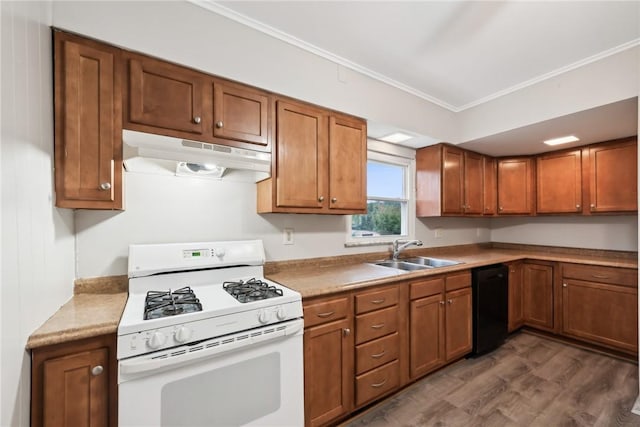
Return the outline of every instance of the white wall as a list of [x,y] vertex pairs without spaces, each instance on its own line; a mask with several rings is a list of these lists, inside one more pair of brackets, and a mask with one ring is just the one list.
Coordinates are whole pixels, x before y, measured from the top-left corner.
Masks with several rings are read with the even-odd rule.
[[50,30],[52,7],[50,2],[4,2],[0,3],[1,17],[1,146],[2,258],[0,297],[1,316],[0,387],[0,426],[28,426],[30,397],[30,358],[24,348],[29,335],[71,296],[74,277],[74,224],[72,211],[55,209],[52,202],[53,188],[53,95]]
[[638,251],[638,215],[622,215],[624,216],[572,217],[538,217],[496,218],[491,220],[491,241],[498,242],[516,243],[585,248],[633,251]]

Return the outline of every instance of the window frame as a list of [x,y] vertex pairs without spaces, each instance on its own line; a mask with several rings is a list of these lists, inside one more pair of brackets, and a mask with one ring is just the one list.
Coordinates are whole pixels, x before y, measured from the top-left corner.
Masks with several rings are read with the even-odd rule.
[[[399,238],[408,239],[413,239],[415,234],[415,223],[416,219],[415,204],[415,150],[397,146],[393,153],[374,150],[369,147],[367,154],[367,163],[370,161],[406,167],[406,172],[404,178],[405,198],[401,199],[392,198],[376,197],[369,198],[367,193],[367,200],[396,201],[406,202],[406,223],[399,235],[374,236],[366,236],[356,237],[352,236],[352,215],[347,215],[346,226],[346,241],[345,246],[364,246],[387,245]],[[368,141],[370,146],[372,141]]]

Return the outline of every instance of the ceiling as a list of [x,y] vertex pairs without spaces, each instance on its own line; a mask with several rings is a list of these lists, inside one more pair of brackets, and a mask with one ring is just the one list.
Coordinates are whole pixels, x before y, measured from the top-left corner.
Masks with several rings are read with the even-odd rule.
[[[640,1],[337,1],[224,1],[215,3],[217,12],[387,83],[455,112],[472,107],[636,45],[640,44]],[[405,145],[416,147],[432,143],[429,137],[417,135],[419,139]],[[379,132],[390,127],[380,124]],[[634,122],[637,127],[637,102]],[[469,146],[474,146],[485,141],[475,141]],[[534,127],[528,133],[543,129]]]

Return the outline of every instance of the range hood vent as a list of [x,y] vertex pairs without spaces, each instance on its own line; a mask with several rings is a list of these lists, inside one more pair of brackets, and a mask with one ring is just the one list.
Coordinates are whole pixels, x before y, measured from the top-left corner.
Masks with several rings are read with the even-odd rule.
[[262,152],[215,144],[205,143],[189,140],[128,130],[123,130],[124,156],[125,165],[128,159],[139,157],[140,158],[161,159],[203,165],[214,165],[221,168],[247,170],[256,172],[256,181],[270,177],[271,163],[271,154]]

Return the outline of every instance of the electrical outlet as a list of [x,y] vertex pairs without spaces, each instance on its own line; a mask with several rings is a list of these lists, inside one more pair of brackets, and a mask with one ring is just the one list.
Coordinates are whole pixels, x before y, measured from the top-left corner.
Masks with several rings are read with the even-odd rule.
[[434,233],[434,237],[437,239],[439,239],[443,237],[443,228],[437,227],[439,228],[435,228]]
[[294,243],[294,229],[290,228],[285,228],[283,231],[283,244],[286,245],[293,245]]

